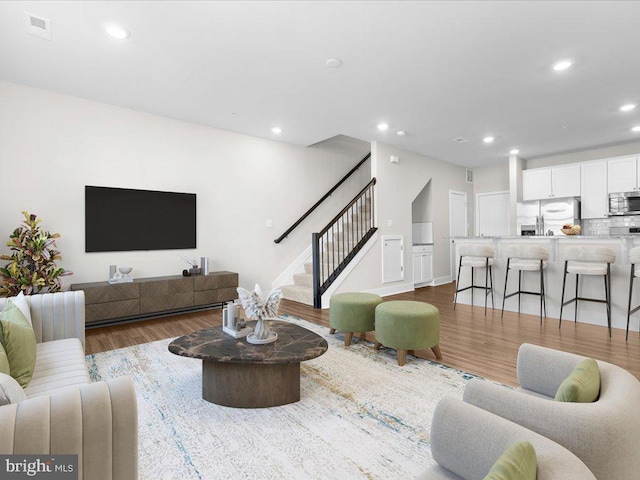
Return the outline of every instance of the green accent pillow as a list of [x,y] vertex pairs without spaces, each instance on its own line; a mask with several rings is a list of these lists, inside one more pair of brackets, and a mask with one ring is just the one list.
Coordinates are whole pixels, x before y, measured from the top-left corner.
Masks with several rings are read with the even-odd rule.
[[3,345],[4,344],[0,343],[0,373],[1,373],[9,375],[10,373],[10,368],[7,355]]
[[593,359],[585,359],[577,365],[573,371],[561,384],[555,396],[555,401],[568,402],[592,403],[597,400],[600,390],[600,374],[597,362]]
[[484,480],[535,480],[537,472],[537,459],[535,450],[532,444],[528,442],[518,442],[509,447],[497,460],[489,472],[484,478]]
[[36,341],[33,329],[24,315],[17,306],[10,302],[7,302],[0,316],[0,325],[2,329],[2,333],[4,346],[8,359],[10,370],[10,375],[17,380],[20,385],[24,388],[28,384],[32,377],[35,366],[36,356]]

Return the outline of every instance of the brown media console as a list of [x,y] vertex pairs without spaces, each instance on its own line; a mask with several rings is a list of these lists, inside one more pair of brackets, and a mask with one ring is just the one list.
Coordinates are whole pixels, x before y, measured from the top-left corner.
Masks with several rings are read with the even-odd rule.
[[237,298],[238,273],[219,271],[208,275],[170,276],[136,279],[130,283],[111,284],[107,282],[96,282],[71,285],[71,290],[83,290],[85,294],[85,321],[87,327],[98,326],[202,309],[233,300]]

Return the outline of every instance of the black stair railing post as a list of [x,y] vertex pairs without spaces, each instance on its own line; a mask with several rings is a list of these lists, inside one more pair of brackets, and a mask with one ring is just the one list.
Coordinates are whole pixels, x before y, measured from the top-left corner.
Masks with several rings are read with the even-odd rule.
[[[373,178],[349,203],[341,212],[318,233],[312,234],[313,293],[314,308],[321,308],[322,296],[345,268],[354,258],[376,231],[373,204],[376,178]],[[345,231],[345,222],[348,218],[349,221]],[[370,203],[367,215],[367,199]],[[336,238],[337,234],[343,238]],[[352,216],[356,215],[355,222]]]
[[313,298],[314,308],[318,309],[321,308],[320,277],[321,273],[320,268],[320,233],[312,233],[312,252],[313,274]]

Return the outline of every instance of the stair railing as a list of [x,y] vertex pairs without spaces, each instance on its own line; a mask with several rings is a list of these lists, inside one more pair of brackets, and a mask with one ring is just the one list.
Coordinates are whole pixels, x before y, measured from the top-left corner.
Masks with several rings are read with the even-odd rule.
[[371,153],[369,153],[353,168],[316,203],[306,212],[290,227],[279,237],[273,241],[278,245],[283,240],[296,228],[319,206],[328,198],[331,196],[334,191],[338,188],[361,166],[371,157]]
[[318,233],[312,233],[313,290],[313,296],[314,308],[321,308],[321,298],[323,294],[363,247],[377,229],[374,224],[374,187],[377,178],[373,178],[329,224]]

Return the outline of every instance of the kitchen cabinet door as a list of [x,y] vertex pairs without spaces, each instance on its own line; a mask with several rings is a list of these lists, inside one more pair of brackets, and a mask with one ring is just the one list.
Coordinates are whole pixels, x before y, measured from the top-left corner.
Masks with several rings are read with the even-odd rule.
[[546,199],[551,198],[552,192],[551,169],[545,169],[524,170],[522,173],[523,186],[523,201]]
[[413,277],[415,285],[422,284],[433,280],[432,263],[432,254],[428,253],[420,253],[418,254],[413,254]]
[[552,192],[551,194],[553,198],[576,197],[581,195],[580,180],[581,171],[580,168],[580,164],[572,164],[564,166],[554,167],[551,170],[552,176],[551,180],[552,186]]
[[628,156],[626,157],[622,157],[610,159],[608,161],[608,193],[627,192],[637,190],[638,184],[638,177],[637,160],[635,156]]
[[586,162],[581,165],[581,219],[604,218],[608,216],[608,188],[607,175],[608,165],[606,161],[598,162]]

